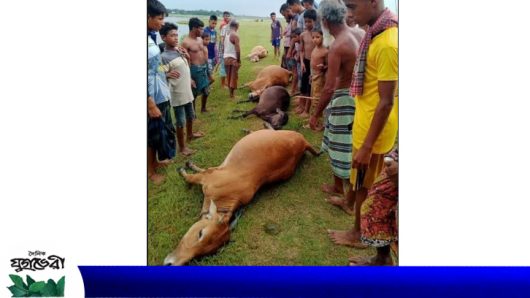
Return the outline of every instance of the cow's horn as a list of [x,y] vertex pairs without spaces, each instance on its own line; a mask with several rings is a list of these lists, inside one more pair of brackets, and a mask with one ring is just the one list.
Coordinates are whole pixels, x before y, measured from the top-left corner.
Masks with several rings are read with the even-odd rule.
[[209,210],[209,214],[213,216],[214,215],[217,213],[217,207],[212,199],[210,205]]

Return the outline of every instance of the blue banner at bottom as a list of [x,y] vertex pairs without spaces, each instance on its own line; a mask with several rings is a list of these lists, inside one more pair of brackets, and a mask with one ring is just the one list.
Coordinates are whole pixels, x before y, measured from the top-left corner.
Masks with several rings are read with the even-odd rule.
[[79,266],[84,282],[86,297],[386,297],[524,297],[530,297],[530,268],[526,267],[301,267],[151,267],[123,267]]

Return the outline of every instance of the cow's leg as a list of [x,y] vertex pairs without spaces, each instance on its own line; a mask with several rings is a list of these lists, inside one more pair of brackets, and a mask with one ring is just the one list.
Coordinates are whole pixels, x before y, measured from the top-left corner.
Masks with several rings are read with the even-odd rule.
[[200,217],[202,218],[208,214],[209,212],[210,205],[211,203],[211,199],[205,196],[203,201],[203,205],[201,210]]
[[253,110],[244,112],[243,114],[236,116],[231,116],[227,118],[229,119],[235,119],[244,118],[250,115],[255,113],[254,108]]
[[187,167],[192,170],[196,172],[204,172],[205,170],[201,168],[198,167],[190,161],[187,161],[186,163],[186,167]]
[[264,128],[272,130],[275,130],[269,122],[265,121],[263,123]]
[[308,142],[305,149],[305,150],[310,152],[313,156],[321,156],[319,155],[323,152],[317,152]]
[[182,175],[186,182],[190,184],[201,184],[202,182],[203,175],[202,173],[194,174],[187,174],[184,168],[180,168],[179,171],[180,175]]

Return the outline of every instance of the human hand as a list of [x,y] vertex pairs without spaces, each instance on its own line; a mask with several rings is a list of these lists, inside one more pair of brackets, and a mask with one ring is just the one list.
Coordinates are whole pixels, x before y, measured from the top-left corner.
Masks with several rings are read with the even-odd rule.
[[303,62],[301,65],[301,69],[302,73],[305,73],[306,71],[305,65]]
[[310,127],[312,130],[316,130],[318,122],[318,117],[316,115],[312,115],[310,118],[309,123]]
[[194,88],[196,88],[196,82],[193,80],[191,80],[191,86]]
[[370,162],[371,156],[372,155],[371,148],[368,148],[363,145],[357,152],[354,157],[353,160],[352,164],[352,168],[356,168],[361,170],[365,170],[367,169]]
[[167,75],[169,78],[178,79],[180,78],[180,73],[178,71],[172,70],[174,71],[169,71],[167,74]]
[[151,118],[160,118],[162,116],[161,112],[157,106],[155,105],[151,105],[153,106],[148,106],[148,116]]
[[327,66],[323,64],[319,64],[316,66],[319,70],[323,70],[327,68]]

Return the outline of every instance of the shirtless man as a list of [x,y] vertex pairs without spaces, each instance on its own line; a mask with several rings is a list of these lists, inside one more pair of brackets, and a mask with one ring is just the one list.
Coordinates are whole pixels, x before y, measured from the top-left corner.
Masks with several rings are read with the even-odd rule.
[[[197,18],[191,18],[188,24],[190,31],[189,35],[184,40],[182,43],[182,47],[186,49],[190,55],[191,84],[193,88],[193,95],[195,98],[200,94],[202,94],[202,107],[206,108],[206,100],[208,100],[210,82],[209,78],[210,76],[208,66],[208,49],[205,47],[201,36],[204,28],[204,23]],[[195,99],[193,102],[193,107],[195,107]]]
[[[189,34],[183,41],[182,46],[189,53],[190,59],[190,69],[192,81],[191,80],[193,95],[195,98],[200,94],[202,94],[202,103],[204,107],[209,93],[209,72],[207,62],[207,54],[205,54],[206,50],[201,37],[203,32],[204,24],[202,21],[197,18],[191,18],[189,21]],[[198,138],[203,136],[203,134],[199,132],[193,134],[193,138]],[[193,103],[195,110],[195,99]]]
[[[331,161],[334,181],[333,185],[324,184],[321,189],[328,194],[347,194],[351,188],[349,181],[352,156],[352,134],[353,118],[355,110],[353,97],[348,94],[356,58],[356,54],[359,44],[345,23],[346,7],[341,1],[325,0],[320,3],[319,14],[322,18],[322,31],[326,31],[335,38],[329,49],[328,56],[328,65],[325,84],[320,97],[319,103],[310,119],[310,129],[316,129],[318,121],[326,108],[324,139],[322,145],[322,151],[328,151]],[[343,206],[351,214],[354,206]]]

